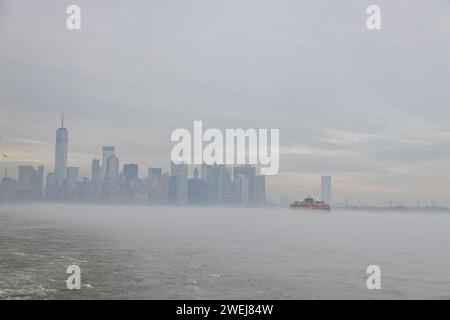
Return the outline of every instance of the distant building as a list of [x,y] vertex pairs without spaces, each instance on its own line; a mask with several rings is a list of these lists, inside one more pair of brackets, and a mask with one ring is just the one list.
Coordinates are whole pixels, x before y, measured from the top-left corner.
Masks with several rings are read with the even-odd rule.
[[163,203],[167,204],[168,203],[169,191],[169,175],[168,173],[164,173],[161,178],[160,180],[159,189],[158,199],[159,203]]
[[146,181],[138,178],[134,179],[130,182],[130,188],[128,192],[128,197],[129,195],[128,201],[132,202],[133,203],[144,204],[148,204],[149,202],[149,196]]
[[206,201],[210,204],[230,204],[233,200],[231,172],[225,165],[220,165],[214,164],[213,166],[209,165],[203,164],[201,168],[201,178],[202,182],[206,183],[207,195],[208,200]]
[[129,189],[131,181],[138,178],[138,165],[136,164],[124,164],[123,169],[123,175],[126,189]]
[[84,201],[88,201],[93,200],[93,196],[94,192],[92,180],[91,180],[87,177],[83,177],[82,181],[78,182],[78,199]]
[[175,164],[173,161],[171,164],[171,177],[174,177],[175,180],[171,179],[171,184],[172,198],[174,194],[175,204],[180,205],[186,205],[188,198],[188,189],[187,168],[187,164]]
[[148,177],[159,178],[161,178],[163,173],[163,172],[162,168],[154,168],[152,167],[148,169]]
[[133,197],[131,189],[131,183],[136,180],[138,179],[138,165],[136,164],[124,164],[122,173],[123,179],[122,192],[125,200],[129,202],[133,200]]
[[108,157],[108,159],[106,163],[106,167],[104,179],[102,186],[102,199],[108,202],[118,202],[121,198],[120,186],[119,171],[119,159],[114,155]]
[[57,181],[58,186],[61,187],[63,183],[66,178],[66,173],[68,153],[68,130],[64,126],[64,113],[61,120],[61,127],[56,130],[55,158],[55,166],[54,171],[56,175]]
[[[167,204],[169,201],[169,177],[167,173],[163,173],[162,168],[148,168],[148,175],[146,179],[147,188],[148,196],[150,203],[155,204]],[[175,187],[175,182],[173,182],[173,187],[171,191],[171,199],[170,203],[175,204],[176,200]]]
[[206,182],[202,181],[199,177],[199,172],[197,168],[195,168],[194,171],[194,176],[193,178],[188,180],[188,204],[193,205],[203,205],[207,203],[207,195]]
[[106,166],[105,182],[113,183],[117,184],[118,183],[119,175],[119,159],[115,156],[114,155],[110,157],[109,156]]
[[240,184],[242,179],[239,177],[244,176],[248,178],[248,203],[252,205],[255,204],[255,190],[256,168],[247,164],[242,166],[236,167],[233,170],[233,188],[235,196],[239,203],[243,202],[242,201],[242,197],[241,193],[242,191],[242,187]]
[[211,180],[212,174],[212,165],[202,164],[201,169],[201,180],[205,182],[207,182]]
[[232,199],[232,186],[231,173],[230,169],[223,165],[214,165],[213,168],[213,180],[212,178],[214,196],[216,203],[221,204],[225,204],[229,203]]
[[255,177],[255,204],[261,206],[266,204],[266,177],[261,175]]
[[0,202],[8,203],[17,201],[18,197],[19,187],[17,181],[9,178],[8,179],[6,170],[5,169],[5,174],[3,179],[1,180],[0,185]]
[[65,187],[65,198],[68,199],[73,199],[77,198],[78,194],[79,169],[78,167],[67,167],[67,177]]
[[187,164],[182,163],[176,164],[178,163],[171,162],[171,168],[170,175],[173,176],[177,176],[182,175],[187,176],[188,172],[188,168]]
[[91,192],[88,198],[97,199],[99,198],[99,196],[101,188],[101,171],[100,162],[97,158],[92,160],[91,171]]
[[187,204],[188,194],[188,184],[187,177],[183,175],[180,175],[176,176],[176,204],[179,205],[185,205]]
[[37,184],[38,184],[36,188],[36,195],[37,193],[38,198],[42,198],[44,196],[43,192],[44,188],[44,166],[39,166],[37,172],[38,170]]
[[79,168],[77,167],[67,167],[67,181],[69,186],[71,187],[75,187],[79,179]]
[[249,177],[245,175],[240,175],[235,178],[236,179],[235,184],[236,190],[235,188],[235,193],[237,196],[238,203],[243,206],[248,206],[250,203],[250,190]]
[[168,204],[175,205],[176,203],[176,177],[174,176],[169,176],[168,181]]
[[102,149],[102,161],[101,172],[100,183],[103,184],[105,177],[107,169],[107,163],[110,157],[115,156],[115,147],[113,146],[103,146]]
[[207,204],[215,204],[217,201],[217,191],[215,191],[214,180],[214,171],[213,166],[205,164],[202,164],[201,169],[200,175],[202,183],[205,185],[206,191],[206,200]]
[[23,200],[34,200],[41,199],[43,195],[43,175],[44,167],[40,166],[37,170],[30,166],[19,166],[18,171],[18,177],[19,197]]
[[58,178],[56,174],[57,173],[52,172],[47,175],[46,186],[45,195],[46,199],[50,200],[54,200],[61,199],[62,193],[62,189],[58,184]]
[[198,168],[195,168],[193,172],[193,178],[195,179],[199,179],[199,172]]
[[330,176],[322,176],[321,179],[321,200],[325,202],[326,203],[331,205],[332,197],[331,181],[332,177]]

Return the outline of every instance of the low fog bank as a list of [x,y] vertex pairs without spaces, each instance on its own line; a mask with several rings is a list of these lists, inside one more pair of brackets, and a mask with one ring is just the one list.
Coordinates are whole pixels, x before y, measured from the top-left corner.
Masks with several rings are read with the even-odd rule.
[[[121,284],[111,285],[110,280],[92,279],[94,287],[128,287],[127,291],[103,291],[96,297],[167,298],[236,298],[286,298],[291,299],[316,298],[450,298],[450,291],[444,284],[450,281],[448,269],[450,262],[450,215],[394,213],[390,214],[338,211],[329,213],[307,212],[278,208],[139,207],[72,205],[40,205],[0,205],[0,234],[7,230],[10,235],[19,224],[25,230],[43,226],[47,228],[41,237],[42,247],[33,247],[34,252],[26,252],[28,247],[22,246],[23,254],[38,254],[45,249],[45,240],[57,238],[62,252],[69,248],[83,257],[83,265],[102,273],[105,266],[92,265],[99,252],[111,260],[111,278],[120,282],[123,277],[115,274],[115,269],[127,270],[128,276],[139,280],[139,285]],[[374,263],[382,269],[382,290],[378,292],[366,290],[366,268]],[[82,235],[84,241],[72,242],[73,234]],[[22,241],[21,234],[10,239],[10,244]],[[85,252],[85,243],[90,243],[90,253]],[[68,237],[60,233],[56,234],[54,230],[64,230]],[[124,257],[122,252],[127,252],[131,258]]]

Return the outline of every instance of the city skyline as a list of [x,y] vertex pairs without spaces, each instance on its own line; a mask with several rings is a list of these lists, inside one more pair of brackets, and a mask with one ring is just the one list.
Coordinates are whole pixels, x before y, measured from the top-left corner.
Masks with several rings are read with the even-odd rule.
[[450,205],[450,157],[449,96],[450,70],[447,61],[450,54],[448,1],[418,2],[405,1],[383,2],[383,29],[373,33],[366,29],[366,9],[370,2],[342,3],[327,1],[304,3],[287,2],[262,4],[258,1],[205,4],[200,0],[185,4],[156,1],[131,6],[118,3],[106,13],[101,3],[79,0],[85,19],[82,30],[72,32],[67,30],[65,23],[67,4],[44,1],[33,3],[19,1],[0,1],[0,20],[7,28],[1,27],[0,121],[1,151],[11,157],[2,159],[0,166],[14,176],[18,165],[29,164],[51,166],[54,159],[47,157],[53,150],[54,128],[62,108],[69,115],[72,135],[70,165],[79,167],[81,174],[88,175],[91,164],[86,159],[98,157],[102,145],[115,145],[125,163],[138,162],[142,175],[148,166],[168,168],[167,158],[170,153],[170,133],[176,128],[189,127],[197,118],[210,128],[280,128],[280,173],[268,179],[268,193],[275,201],[286,195],[293,197],[320,194],[320,176],[333,175],[333,199],[385,205],[390,200],[412,204],[419,200]]
[[40,165],[37,169],[30,165],[18,165],[18,176],[17,181],[9,177],[6,170],[0,184],[0,202],[7,203],[37,201],[52,201],[74,203],[94,203],[117,204],[121,203],[159,205],[222,205],[245,206],[264,206],[268,205],[266,193],[266,176],[258,175],[256,167],[249,165],[241,165],[233,167],[215,163],[211,165],[204,163],[200,166],[201,176],[198,167],[194,168],[192,176],[188,173],[188,164],[171,162],[170,173],[166,172],[161,168],[149,167],[145,177],[139,176],[139,166],[134,163],[124,163],[122,166],[116,154],[115,146],[103,146],[101,160],[96,158],[92,159],[90,176],[80,176],[79,167],[73,166],[68,162],[69,154],[69,130],[64,125],[64,111],[61,116],[61,125],[55,132],[54,164],[53,170],[49,169],[44,183],[44,166]]
[[[61,126],[56,129],[54,149],[54,163],[52,171],[50,165],[46,172],[43,164],[33,167],[30,163],[17,166],[17,181],[10,178],[15,176],[8,173],[8,169],[4,169],[3,181],[6,187],[16,182],[19,193],[27,189],[25,196],[17,196],[17,200],[43,200],[72,201],[65,192],[82,194],[83,198],[73,200],[84,202],[123,203],[135,203],[185,205],[241,205],[245,206],[262,205],[288,205],[291,201],[307,197],[313,197],[328,204],[340,207],[362,206],[367,209],[372,205],[354,201],[350,203],[349,197],[339,201],[332,201],[332,176],[320,176],[320,191],[293,197],[283,196],[278,199],[271,199],[266,192],[267,179],[271,176],[257,175],[258,168],[250,165],[242,165],[230,166],[214,164],[210,165],[204,164],[200,165],[175,164],[172,160],[169,168],[149,166],[144,168],[133,162],[121,164],[116,155],[116,146],[102,146],[101,157],[92,157],[90,170],[89,174],[80,174],[80,167],[69,165],[69,130],[64,125],[64,111],[61,115]],[[139,183],[155,177],[160,178],[166,176],[166,195],[161,196],[160,186],[156,186],[154,181],[149,182],[156,190],[150,188],[141,202],[129,199],[130,186],[136,179]],[[417,199],[413,204],[417,208],[443,208],[434,200]],[[410,206],[402,201],[395,201],[391,200],[385,200],[384,208]],[[202,188],[209,196],[200,201],[197,194]],[[213,183],[205,186],[197,185],[195,181]],[[111,201],[111,195],[116,192],[117,201]],[[20,185],[21,176],[25,183],[25,187]],[[228,182],[222,182],[227,175]],[[148,188],[145,186],[138,186],[138,188]],[[247,190],[242,193],[242,187]],[[2,191],[0,187],[0,201]],[[180,196],[179,189],[183,190]],[[256,200],[257,195],[261,200]],[[211,196],[211,190],[215,195]],[[8,196],[4,200],[9,201]]]

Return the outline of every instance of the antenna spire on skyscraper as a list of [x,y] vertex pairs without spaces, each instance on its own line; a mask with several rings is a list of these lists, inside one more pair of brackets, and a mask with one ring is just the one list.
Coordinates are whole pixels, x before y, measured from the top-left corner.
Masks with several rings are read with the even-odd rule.
[[61,128],[64,128],[64,110],[62,111],[61,124]]

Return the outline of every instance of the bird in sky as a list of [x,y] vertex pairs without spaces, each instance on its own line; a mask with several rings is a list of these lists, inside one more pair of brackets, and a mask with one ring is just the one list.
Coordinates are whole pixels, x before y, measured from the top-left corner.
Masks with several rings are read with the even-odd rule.
[[[4,153],[1,153],[1,155],[5,158],[9,158],[9,156]],[[1,135],[0,137],[0,141],[2,139]]]

